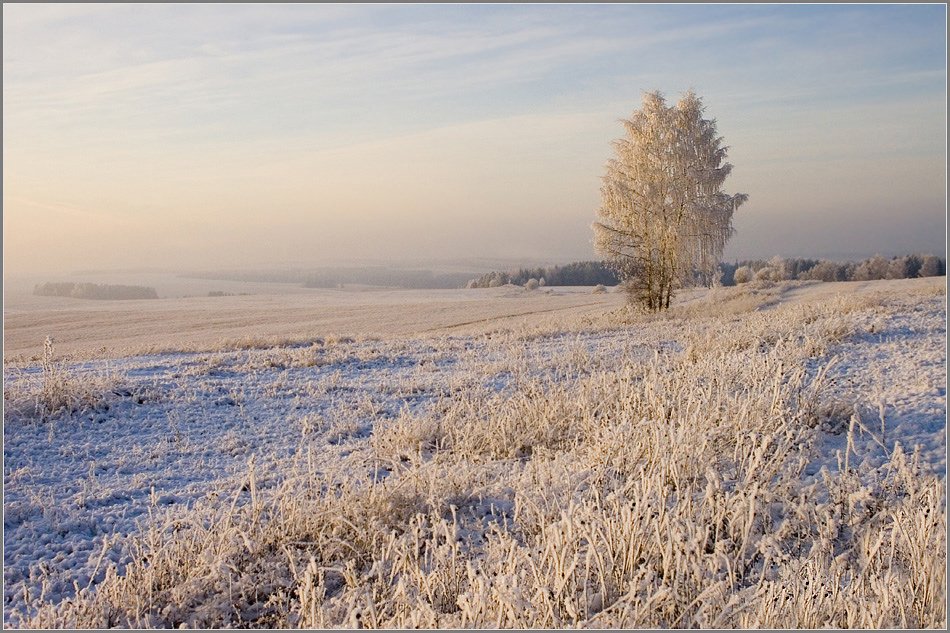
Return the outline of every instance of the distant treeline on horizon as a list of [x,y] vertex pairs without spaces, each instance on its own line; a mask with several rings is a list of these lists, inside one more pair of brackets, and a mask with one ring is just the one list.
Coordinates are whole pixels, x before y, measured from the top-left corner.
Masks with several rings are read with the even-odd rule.
[[434,273],[430,270],[389,268],[381,266],[367,266],[365,267],[348,267],[322,268],[313,270],[295,269],[249,271],[211,271],[191,273],[183,276],[191,278],[226,281],[300,284],[309,288],[337,288],[348,284],[413,289],[453,289],[463,287],[472,273]]
[[[382,266],[242,271],[206,271],[190,273],[183,277],[224,281],[300,284],[309,288],[339,288],[348,285],[359,285],[411,289],[446,289],[499,287],[507,284],[526,285],[533,279],[545,286],[614,286],[620,281],[615,271],[602,261],[591,260],[544,267],[532,267],[509,271],[492,271],[473,278],[471,273],[435,273],[429,270],[390,268]],[[943,258],[927,254],[914,254],[905,256],[886,258],[879,255],[860,261],[834,261],[819,259],[773,257],[769,260],[742,260],[732,263],[724,262],[719,265],[721,285],[731,286],[739,283],[756,279],[842,281],[909,278],[946,275],[946,264]]]
[[[732,263],[723,262],[718,266],[721,273],[720,283],[726,287],[757,279],[775,281],[789,280],[856,281],[911,278],[946,275],[946,261],[942,258],[926,253],[888,258],[879,255],[860,261],[839,262],[819,259],[773,257],[769,260],[743,260]],[[533,279],[541,285],[554,286],[573,286],[618,285],[618,275],[602,261],[584,261],[565,265],[542,268],[522,268],[515,272],[495,271],[469,281],[466,287],[473,288],[497,287],[508,284],[526,285]]]
[[785,280],[850,281],[861,281],[941,276],[946,275],[946,260],[931,254],[911,254],[888,258],[878,255],[859,261],[842,262],[819,259],[773,257],[769,260],[743,260],[733,264],[721,263],[722,285],[734,285],[754,280],[780,281]]
[[515,272],[494,271],[468,281],[466,288],[482,288],[497,287],[508,284],[525,285],[532,279],[536,280],[540,285],[555,286],[578,286],[615,285],[620,283],[616,273],[602,261],[583,261],[548,267],[522,268]]
[[115,285],[84,283],[61,282],[40,284],[34,287],[34,295],[45,296],[65,297],[81,299],[117,300],[158,299],[156,289],[150,287],[121,285]]

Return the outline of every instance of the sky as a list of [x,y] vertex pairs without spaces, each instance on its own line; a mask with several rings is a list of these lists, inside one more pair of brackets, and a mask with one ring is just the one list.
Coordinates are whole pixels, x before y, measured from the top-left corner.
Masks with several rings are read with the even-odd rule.
[[561,262],[594,258],[591,226],[600,202],[600,180],[622,126],[647,91],[660,90],[673,102],[691,88],[704,100],[707,117],[715,119],[734,168],[723,189],[750,195],[733,219],[736,231],[725,252],[726,260],[777,255],[839,258],[914,252],[946,253],[946,5],[462,5],[105,5],[3,4],[3,246],[5,275],[85,269],[156,268],[234,268],[421,259],[506,258]]

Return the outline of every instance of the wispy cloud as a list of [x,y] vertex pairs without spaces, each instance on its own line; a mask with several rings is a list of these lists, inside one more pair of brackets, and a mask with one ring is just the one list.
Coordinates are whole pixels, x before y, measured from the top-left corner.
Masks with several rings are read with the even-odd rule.
[[[452,224],[481,222],[478,245],[464,247],[487,253],[514,232],[525,231],[518,244],[539,253],[546,241],[589,251],[588,236],[570,233],[589,224],[598,193],[597,176],[620,129],[615,122],[638,105],[642,91],[660,88],[672,98],[691,86],[702,94],[734,151],[735,179],[758,178],[748,213],[776,213],[803,200],[778,200],[792,191],[781,165],[794,163],[796,181],[827,189],[814,195],[859,208],[866,200],[828,182],[829,164],[840,182],[880,181],[889,167],[905,172],[934,159],[946,132],[945,36],[938,7],[566,5],[4,5],[4,203],[18,218],[89,215],[89,223],[129,220],[137,226],[171,226],[171,220],[210,240],[210,226],[232,220],[226,235],[251,241],[256,233],[296,239],[280,228],[267,229],[268,219],[297,227],[336,227],[334,243],[358,245],[357,231],[336,218],[355,217],[392,235],[402,226],[436,224],[448,234],[464,234]],[[934,198],[926,179],[890,185],[905,200]],[[548,221],[543,240],[526,227]],[[171,229],[153,230],[171,244]],[[756,212],[756,199],[770,202]]]
[[29,213],[38,211],[44,213],[50,221],[59,221],[66,219],[92,223],[114,222],[122,218],[116,214],[82,208],[73,205],[52,201],[33,200],[17,196],[5,197],[4,202],[8,212],[13,209],[15,213]]

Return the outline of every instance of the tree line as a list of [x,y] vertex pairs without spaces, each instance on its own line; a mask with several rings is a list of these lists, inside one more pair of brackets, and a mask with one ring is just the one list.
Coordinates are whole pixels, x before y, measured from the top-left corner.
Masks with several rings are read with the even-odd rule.
[[264,283],[276,283],[299,284],[309,288],[337,288],[347,285],[360,285],[410,289],[451,289],[463,287],[473,273],[440,273],[425,269],[414,269],[392,268],[381,266],[368,266],[366,267],[327,267],[312,269],[291,269],[228,271],[204,271],[189,273],[184,277],[213,280]]
[[155,288],[140,286],[63,282],[51,282],[35,286],[34,295],[64,297],[82,299],[115,300],[157,299],[158,295]]
[[[911,254],[888,258],[878,255],[859,261],[833,261],[822,259],[772,257],[768,260],[761,259],[719,263],[712,280],[724,286],[731,286],[756,280],[775,281],[793,280],[842,281],[860,281],[941,276],[946,274],[946,259],[930,254]],[[567,264],[546,267],[520,268],[516,271],[494,271],[470,280],[466,288],[483,288],[498,287],[508,284],[528,286],[533,279],[540,286],[615,286],[622,281],[611,264],[599,261],[581,261]]]
[[365,268],[351,268],[327,269],[313,272],[307,275],[303,285],[309,288],[336,288],[348,284],[353,284],[410,289],[450,289],[459,288],[466,282],[469,273],[435,273],[429,270],[387,268],[383,267],[367,267]]
[[720,264],[722,285],[733,285],[757,281],[810,280],[825,281],[861,281],[941,276],[946,274],[946,260],[933,254],[913,254],[888,258],[878,254],[864,260],[843,262],[815,259],[774,257],[769,260],[744,260],[733,264],[725,263]]
[[619,282],[619,278],[615,270],[603,262],[599,261],[583,261],[547,267],[525,268],[510,272],[498,271],[490,272],[468,281],[467,288],[485,288],[502,286],[507,284],[526,285],[533,279],[541,286],[547,285],[556,286],[580,286],[615,285]]

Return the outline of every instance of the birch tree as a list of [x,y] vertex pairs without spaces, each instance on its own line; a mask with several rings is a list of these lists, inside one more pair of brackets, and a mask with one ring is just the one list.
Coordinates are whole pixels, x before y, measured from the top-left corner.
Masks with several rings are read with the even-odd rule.
[[675,106],[668,106],[660,92],[644,94],[642,107],[622,122],[626,135],[613,143],[616,156],[608,161],[602,182],[599,218],[593,225],[596,249],[626,283],[632,298],[653,312],[668,308],[675,289],[693,283],[711,284],[725,245],[733,233],[732,214],[748,197],[744,194],[726,194],[721,187],[733,167],[726,162],[727,150],[717,132],[715,120],[703,118],[704,107],[699,96],[689,91]]

